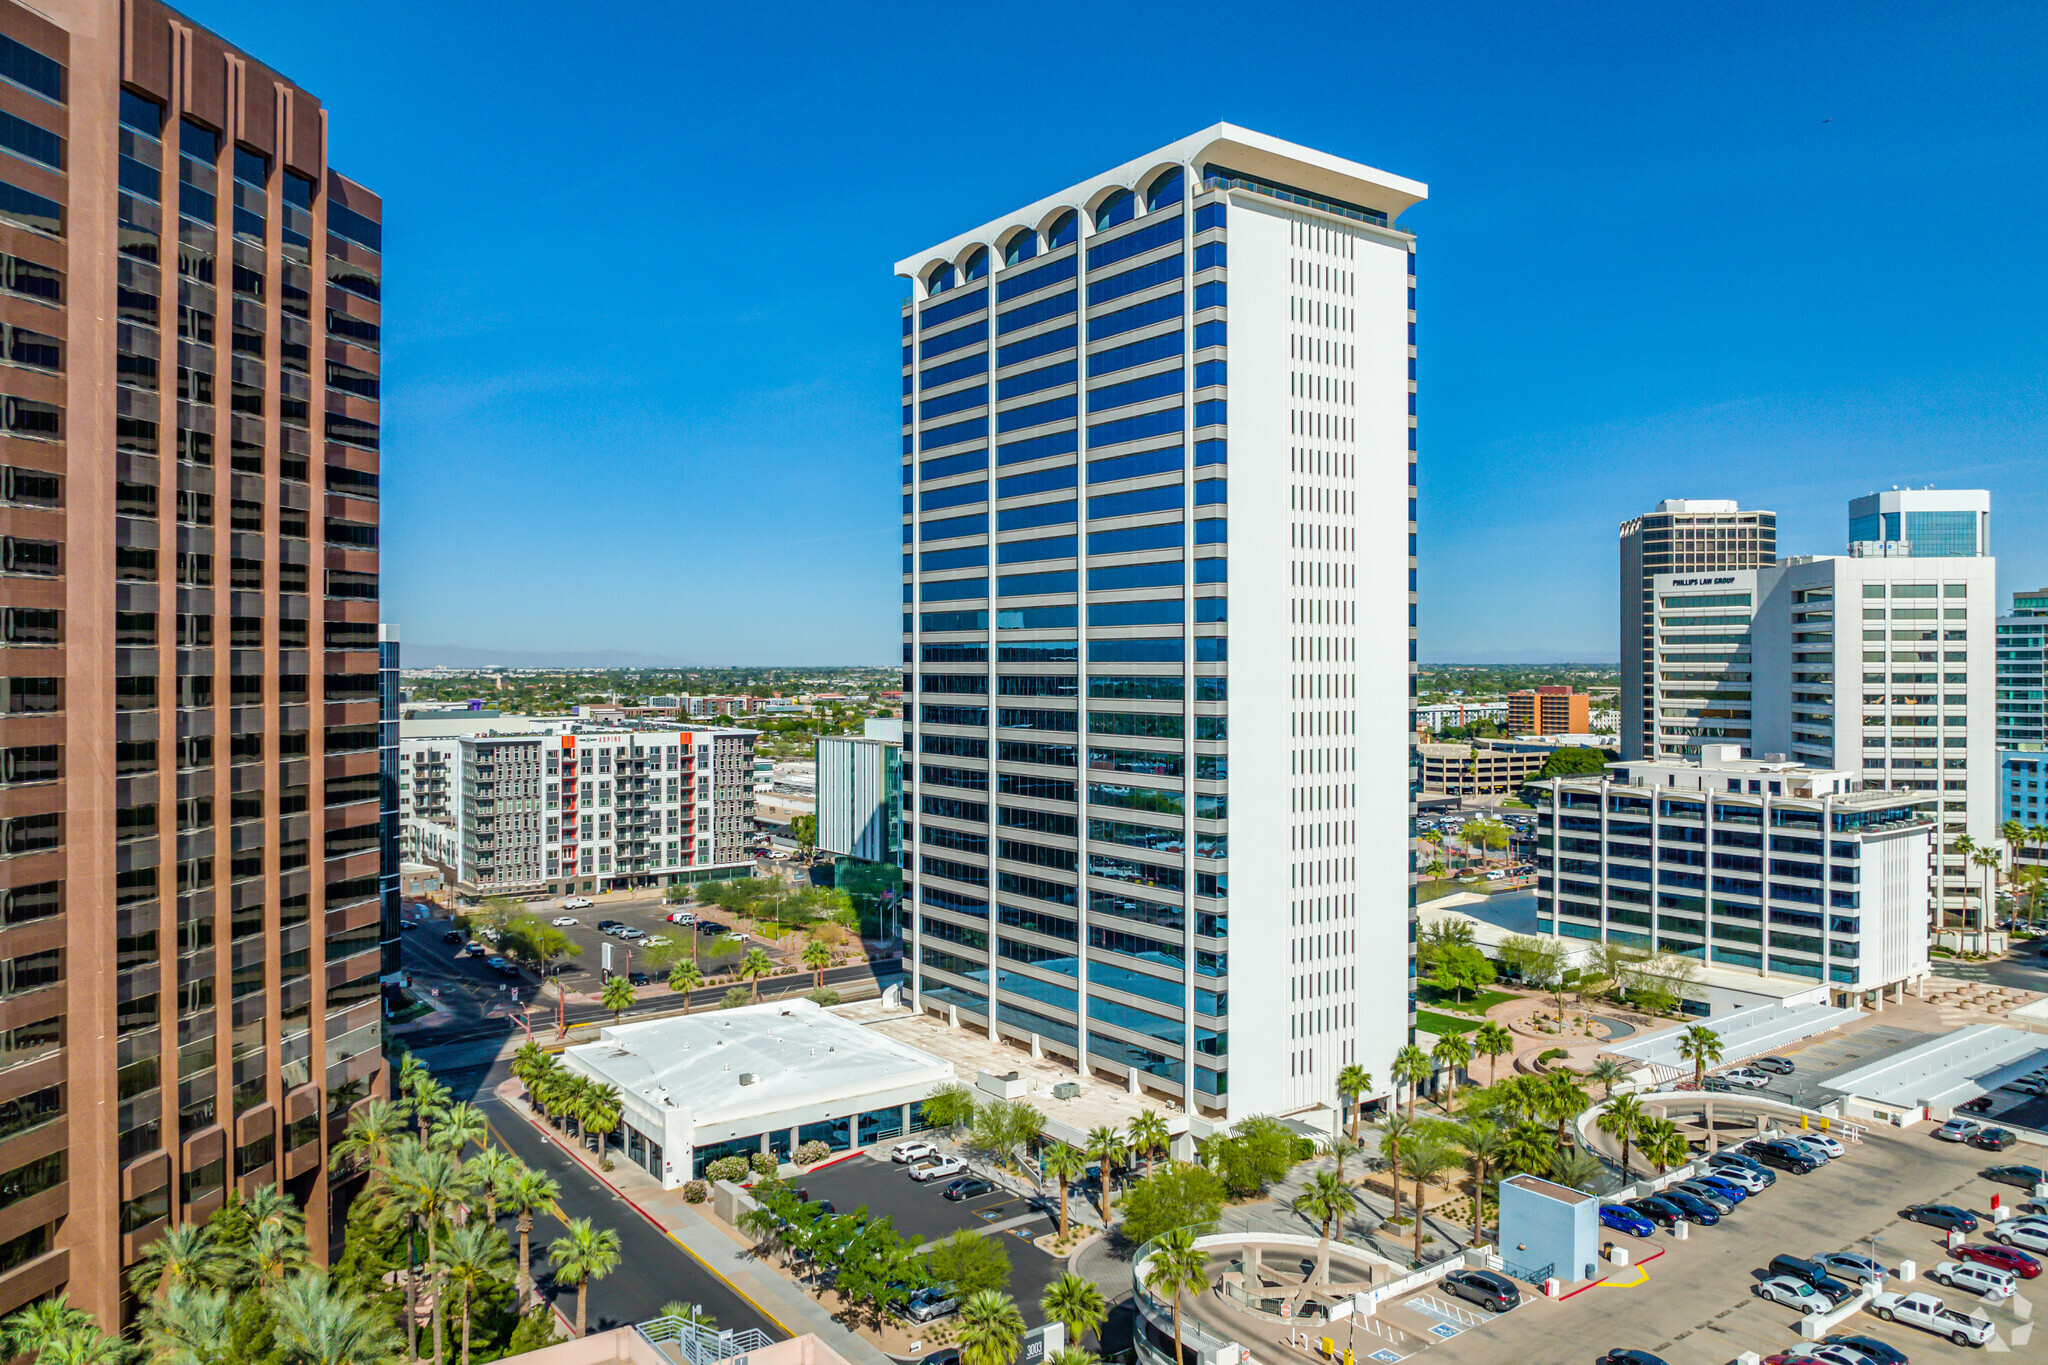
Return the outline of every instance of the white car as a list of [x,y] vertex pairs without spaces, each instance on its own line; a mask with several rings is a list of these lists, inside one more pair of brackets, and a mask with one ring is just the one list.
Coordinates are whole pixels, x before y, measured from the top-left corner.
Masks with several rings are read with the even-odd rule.
[[2048,1080],[2030,1076],[2007,1083],[2004,1088],[2019,1091],[2029,1095],[2038,1096],[2048,1092]]
[[1736,1068],[1718,1074],[1724,1079],[1747,1088],[1756,1089],[1762,1088],[1770,1084],[1772,1078],[1766,1073],[1750,1068]]
[[1816,1166],[1823,1165],[1832,1159],[1835,1154],[1830,1152],[1809,1134],[1793,1132],[1776,1139],[1806,1153]]
[[1810,1147],[1817,1147],[1831,1158],[1842,1158],[1846,1152],[1845,1145],[1829,1134],[1807,1131],[1791,1135],[1800,1143]]
[[1982,1297],[1991,1296],[2005,1297],[2016,1291],[2017,1278],[2012,1271],[1978,1264],[1943,1261],[1927,1271],[1929,1279],[1946,1287],[1965,1289]]
[[914,1163],[908,1173],[913,1181],[924,1183],[965,1174],[967,1170],[966,1164],[955,1157],[940,1155],[935,1158]]
[[677,925],[694,925],[696,920],[694,912],[685,910],[673,912],[667,916],[667,922]]
[[2048,1224],[2034,1219],[2016,1219],[1993,1228],[1988,1234],[1991,1239],[2004,1245],[2034,1252],[2048,1252]]
[[1751,1194],[1759,1193],[1768,1188],[1772,1182],[1763,1175],[1732,1162],[1710,1162],[1708,1173],[1720,1180],[1726,1181]]
[[567,927],[579,925],[579,920],[573,916],[558,916],[551,921],[554,927]]
[[1960,1143],[1982,1131],[1983,1125],[1973,1120],[1960,1118],[1951,1118],[1934,1131],[1933,1137],[1938,1140]]
[[1807,1283],[1787,1275],[1780,1275],[1753,1285],[1753,1294],[1795,1309],[1803,1313],[1828,1311],[1832,1305],[1831,1301]]
[[673,940],[667,935],[658,934],[645,938],[643,946],[656,947],[670,944]]
[[915,1140],[897,1144],[890,1153],[892,1162],[900,1164],[938,1155],[938,1149],[928,1141]]
[[628,941],[636,941],[648,937],[644,931],[632,926],[625,926],[617,930],[617,938]]
[[1994,1329],[1990,1321],[1949,1309],[1941,1298],[1927,1293],[1901,1294],[1880,1292],[1869,1306],[1881,1320],[1902,1322],[1945,1337],[1958,1346],[1982,1346],[1992,1337]]
[[561,908],[565,910],[580,910],[593,908],[594,903],[589,897],[571,897],[561,902]]

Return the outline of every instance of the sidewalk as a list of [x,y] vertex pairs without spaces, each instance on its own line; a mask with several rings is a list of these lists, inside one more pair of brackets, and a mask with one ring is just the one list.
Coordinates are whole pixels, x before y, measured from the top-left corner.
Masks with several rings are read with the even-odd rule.
[[538,1121],[524,1100],[524,1088],[515,1078],[498,1085],[495,1094],[523,1119],[556,1141],[558,1149],[572,1156],[627,1204],[750,1302],[789,1336],[815,1332],[854,1365],[896,1365],[892,1357],[835,1321],[824,1308],[782,1277],[759,1265],[748,1246],[683,1198],[681,1190],[663,1190],[654,1176],[629,1163],[615,1160],[611,1172],[600,1171],[595,1156],[578,1142],[562,1141],[552,1128]]

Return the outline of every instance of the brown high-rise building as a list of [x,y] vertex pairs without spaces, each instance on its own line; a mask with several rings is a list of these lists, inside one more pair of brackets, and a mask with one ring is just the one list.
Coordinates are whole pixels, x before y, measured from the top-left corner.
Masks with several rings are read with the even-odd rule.
[[1589,696],[1562,685],[1545,685],[1511,693],[1507,695],[1508,715],[1507,730],[1510,735],[1585,734],[1590,732]]
[[325,1152],[350,1104],[383,1088],[379,999],[378,512],[380,200],[327,167],[327,117],[318,100],[227,42],[151,0],[0,0],[0,535],[4,535],[4,851],[0,851],[0,1313],[60,1288],[110,1326],[120,1316],[124,1268],[169,1224],[213,1211],[229,1190],[276,1182],[306,1207],[314,1247],[327,1246],[330,1201]]

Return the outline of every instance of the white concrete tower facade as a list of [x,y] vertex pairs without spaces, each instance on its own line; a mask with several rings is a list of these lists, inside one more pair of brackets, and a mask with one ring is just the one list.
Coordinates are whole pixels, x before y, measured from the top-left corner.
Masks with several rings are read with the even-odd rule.
[[1220,1120],[1338,1105],[1337,1074],[1355,1062],[1386,1092],[1390,1060],[1412,1026],[1407,741],[1413,656],[1414,239],[1394,222],[1427,192],[1419,183],[1221,124],[898,262],[913,291],[903,315],[904,765],[905,866],[915,900],[909,973],[918,1004]]

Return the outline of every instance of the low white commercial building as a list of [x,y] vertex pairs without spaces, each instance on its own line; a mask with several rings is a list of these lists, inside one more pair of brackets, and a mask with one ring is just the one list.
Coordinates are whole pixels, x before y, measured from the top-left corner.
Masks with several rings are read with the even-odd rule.
[[702,1176],[709,1162],[726,1156],[770,1152],[786,1162],[805,1142],[820,1141],[837,1153],[922,1130],[922,1103],[936,1087],[956,1079],[951,1063],[881,1032],[842,1018],[806,1000],[783,1001],[604,1028],[597,1042],[571,1047],[561,1054],[568,1069],[617,1088],[623,1100],[619,1141],[628,1159],[660,1178],[665,1189]]

